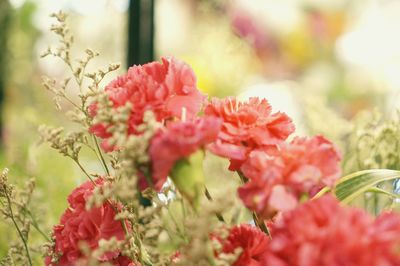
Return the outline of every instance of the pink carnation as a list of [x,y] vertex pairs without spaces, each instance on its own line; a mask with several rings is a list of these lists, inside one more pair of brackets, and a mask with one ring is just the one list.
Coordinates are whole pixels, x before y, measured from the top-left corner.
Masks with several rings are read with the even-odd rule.
[[[196,87],[196,79],[195,75],[190,67],[184,63],[173,58],[162,58],[162,62],[153,62],[143,65],[130,67],[127,73],[119,77],[106,86],[105,91],[113,104],[113,108],[124,106],[128,103],[132,103],[132,108],[128,122],[128,134],[138,134],[137,128],[143,121],[143,116],[146,111],[150,110],[155,114],[157,121],[163,121],[175,117],[181,117],[183,108],[186,108],[186,117],[190,119],[194,117],[200,110],[205,98]],[[103,139],[102,147],[108,151],[112,149],[107,143],[106,139],[112,136],[107,129],[112,125],[104,124],[95,124],[90,127],[90,132]],[[97,105],[94,104],[89,107],[89,113],[94,117],[97,112]]]
[[318,136],[311,138],[296,138],[290,143],[281,143],[275,148],[270,148],[251,152],[247,161],[242,165],[241,170],[245,176],[250,180],[238,190],[240,197],[248,208],[258,213],[265,218],[270,218],[278,211],[286,211],[294,208],[297,204],[300,197],[305,194],[309,196],[312,196],[325,186],[332,186],[336,180],[341,176],[340,163],[341,157],[338,151],[334,145],[322,136]]
[[268,251],[265,255],[265,265],[278,266],[304,266],[363,265],[375,266],[390,265],[400,265],[400,215],[392,213],[385,213],[376,218],[371,217],[364,211],[359,209],[342,207],[333,196],[325,196],[319,199],[310,201],[294,210],[284,214],[271,226],[272,238],[268,245]]
[[255,149],[270,145],[274,145],[286,139],[294,130],[294,126],[291,119],[285,113],[271,113],[271,107],[267,100],[254,97],[245,102],[241,102],[234,98],[230,97],[222,100],[214,98],[205,108],[205,114],[209,116],[213,116],[221,118],[223,122],[221,131],[216,142],[210,145],[209,149],[216,154],[230,159],[231,163],[230,170],[239,170],[241,164],[246,160],[249,153]]
[[203,117],[190,121],[184,121],[172,122],[167,125],[167,127],[158,131],[153,138],[150,145],[149,152],[152,164],[152,180],[155,189],[159,191],[165,182],[170,171],[178,160],[185,158],[216,139],[222,122],[219,119],[210,117]]
[[[239,256],[236,260],[232,265],[235,266],[263,266],[263,260],[268,248],[268,236],[256,227],[246,224],[242,224],[234,227],[229,230],[229,235],[226,239],[222,240],[217,238],[221,243],[222,247],[221,253],[229,254],[234,253],[236,248],[241,248],[242,250]],[[217,258],[220,254],[216,254]]]
[[[113,237],[119,240],[123,240],[125,236],[121,222],[114,219],[116,214],[113,207],[108,202],[99,207],[94,207],[90,210],[86,210],[85,206],[88,198],[92,195],[95,186],[90,180],[77,188],[70,194],[68,198],[69,206],[62,216],[59,224],[54,227],[54,234],[55,244],[53,252],[61,255],[57,264],[52,263],[50,257],[47,257],[45,261],[46,265],[75,265],[80,261],[86,261],[78,246],[82,243],[86,244],[91,250],[95,250],[98,246],[99,240],[103,239],[107,240]],[[119,250],[106,253],[98,259],[102,262],[108,262],[112,265],[119,266],[131,266],[135,265],[129,258],[122,256]],[[104,183],[103,178],[95,180],[96,185],[100,186]]]

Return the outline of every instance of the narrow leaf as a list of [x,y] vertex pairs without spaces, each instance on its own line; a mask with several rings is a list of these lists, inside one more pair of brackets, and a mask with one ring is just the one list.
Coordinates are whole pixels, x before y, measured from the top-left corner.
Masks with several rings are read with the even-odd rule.
[[394,199],[398,199],[400,198],[400,194],[390,193],[392,192],[387,191],[377,187],[374,187],[369,189],[365,192],[378,193],[383,194],[389,196],[389,197]]
[[400,171],[385,169],[373,169],[369,170],[359,171],[348,175],[338,180],[333,190],[337,198],[341,201],[347,203],[360,195],[370,189],[374,187],[379,183],[383,181],[394,180],[392,179],[400,178]]

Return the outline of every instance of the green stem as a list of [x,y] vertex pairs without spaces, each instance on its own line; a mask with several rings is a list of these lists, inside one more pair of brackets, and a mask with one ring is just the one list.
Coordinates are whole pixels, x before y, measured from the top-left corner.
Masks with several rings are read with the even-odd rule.
[[181,198],[179,200],[181,204],[182,214],[183,214],[184,222],[186,219],[186,210],[184,202],[184,200],[185,199]]
[[[78,159],[73,159],[83,172],[89,179],[94,185],[94,186],[98,186],[97,185],[93,179],[86,171],[82,165],[80,163]],[[121,220],[121,223],[126,236],[128,236],[129,232],[128,231],[125,223],[124,220]],[[109,199],[105,200],[109,203],[117,215],[118,211],[116,207],[111,203]]]
[[317,199],[330,192],[331,192],[332,189],[329,187],[325,187],[323,188],[316,194],[311,198],[313,199]]
[[102,163],[103,166],[108,176],[110,175],[110,173],[104,158],[98,143],[97,139],[93,134],[92,136],[96,147],[97,153],[96,153]]
[[187,240],[185,238],[185,232],[183,231],[184,229],[182,231],[177,221],[173,215],[169,207],[168,206],[166,207],[169,215],[172,221],[176,228],[178,233],[183,240]]
[[[256,213],[256,212],[253,211],[252,214],[253,220],[256,226],[260,228],[263,232],[271,238],[271,236],[268,228],[265,224],[263,220],[260,220]],[[244,176],[242,172],[238,171],[237,172],[243,184],[247,183],[248,182],[248,178]]]
[[[213,199],[207,188],[205,186],[205,195],[210,202],[214,201],[213,200]],[[220,213],[217,213],[215,214],[219,221],[225,223],[225,221],[223,217]]]
[[15,220],[13,212],[10,198],[6,187],[4,186],[6,198],[7,198],[8,207],[10,212],[10,217],[23,243],[24,247],[25,248],[29,264],[31,266],[33,265],[32,262],[30,255],[28,245],[27,247],[27,242],[24,237],[16,221]]
[[257,227],[258,227],[267,235],[271,238],[271,235],[268,228],[265,224],[263,220],[260,220],[256,213],[254,212],[252,212],[253,219]]
[[248,178],[244,176],[244,175],[241,171],[237,171],[238,174],[242,183],[243,184],[244,184],[248,182]]
[[72,158],[82,171],[95,186],[96,186],[96,184],[92,177],[90,176],[81,164],[77,158]]
[[32,223],[32,226],[42,235],[45,240],[46,238],[46,241],[51,242],[51,240],[40,228],[36,220],[32,214],[28,209],[24,208],[23,209],[28,215],[31,219]]

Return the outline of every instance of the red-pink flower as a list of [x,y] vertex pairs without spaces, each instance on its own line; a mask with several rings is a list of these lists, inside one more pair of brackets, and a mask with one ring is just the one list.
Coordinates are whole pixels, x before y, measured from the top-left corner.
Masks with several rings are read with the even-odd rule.
[[185,158],[216,139],[221,126],[221,122],[220,119],[209,117],[202,117],[189,121],[180,121],[168,123],[167,127],[159,130],[155,135],[151,141],[149,152],[152,164],[152,181],[155,189],[159,191],[165,182],[170,171],[178,160]]
[[230,97],[222,100],[214,98],[205,108],[205,114],[209,116],[214,116],[222,118],[223,122],[221,131],[216,142],[210,145],[209,149],[216,154],[230,159],[231,163],[230,170],[238,170],[241,164],[246,160],[248,153],[255,149],[270,145],[274,145],[286,139],[294,130],[294,126],[291,119],[285,114],[280,112],[274,113],[271,112],[271,107],[265,99],[261,100],[258,98],[251,98],[245,102],[241,102],[234,98]]
[[238,190],[240,197],[248,208],[258,213],[265,218],[269,218],[274,215],[277,211],[286,211],[294,208],[297,204],[299,198],[303,195],[312,196],[325,186],[331,186],[340,176],[340,161],[341,157],[338,151],[334,145],[322,136],[317,136],[312,138],[296,138],[290,143],[282,142],[276,148],[272,147],[262,150],[256,150],[250,153],[247,161],[242,165],[241,170],[244,175],[249,179],[247,183]]
[[[215,238],[222,243],[222,248],[220,253],[231,254],[229,253],[234,253],[237,248],[241,248],[242,250],[239,257],[237,259],[232,265],[235,266],[263,266],[263,260],[267,250],[268,240],[268,236],[256,227],[246,224],[245,224],[232,227],[229,232],[229,236],[225,239]],[[217,258],[220,254],[216,254]]]
[[[55,243],[53,253],[61,255],[57,263],[52,263],[49,257],[46,258],[46,265],[76,265],[79,261],[86,260],[80,249],[80,244],[86,244],[91,250],[95,250],[98,246],[100,238],[107,240],[114,237],[118,240],[123,240],[125,236],[121,222],[114,219],[116,214],[114,209],[119,206],[113,206],[109,203],[105,203],[99,207],[94,207],[87,211],[85,207],[87,199],[92,195],[95,186],[90,180],[77,188],[70,194],[68,198],[69,206],[62,216],[59,225],[55,226],[53,231]],[[129,258],[122,256],[119,250],[115,250],[104,254],[97,259],[102,262],[108,262],[112,265],[119,266],[131,266],[135,264]],[[105,182],[100,178],[95,180],[96,185],[101,186]]]
[[308,202],[289,212],[285,213],[275,221],[270,228],[272,235],[265,257],[265,265],[278,266],[323,266],[356,265],[380,266],[385,265],[391,266],[400,265],[400,215],[392,213],[386,213],[381,215],[376,219],[370,216],[363,210],[341,206],[336,199],[331,196],[325,196],[319,199]]
[[[184,63],[173,58],[162,58],[162,62],[153,62],[143,65],[130,67],[127,73],[119,77],[106,86],[105,91],[113,104],[113,108],[117,108],[130,103],[132,107],[128,123],[128,134],[138,134],[137,128],[143,121],[143,116],[146,111],[150,110],[155,114],[157,121],[163,121],[175,117],[181,117],[183,108],[185,108],[186,116],[189,119],[193,118],[200,110],[205,98],[196,87],[196,79],[195,75],[190,67]],[[112,125],[104,124],[93,124],[89,131],[101,138],[105,139],[101,145],[107,150],[113,149],[107,143],[106,139],[111,136],[107,129]],[[97,105],[94,104],[89,107],[89,112],[93,117],[97,114]]]

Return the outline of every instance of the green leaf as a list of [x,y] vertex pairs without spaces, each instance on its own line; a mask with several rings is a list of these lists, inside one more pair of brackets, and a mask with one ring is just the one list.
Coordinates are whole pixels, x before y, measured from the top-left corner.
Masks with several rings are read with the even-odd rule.
[[390,193],[392,192],[387,191],[377,187],[374,187],[369,189],[365,192],[377,193],[378,194],[383,194],[390,197],[391,198],[395,199],[399,199],[400,198],[400,194]]
[[319,198],[328,193],[331,192],[331,188],[329,187],[325,187],[321,189],[318,193],[314,195],[312,199],[316,199]]
[[383,181],[394,180],[392,179],[400,178],[400,171],[385,169],[373,169],[369,170],[359,171],[348,175],[338,180],[333,190],[337,198],[342,202],[347,203],[351,201],[360,195],[375,187],[379,183]]
[[175,185],[182,195],[186,197],[196,210],[197,206],[198,208],[199,200],[203,193],[205,184],[203,170],[204,151],[199,150],[188,157],[184,159],[178,160],[170,173],[170,176],[173,181]]

